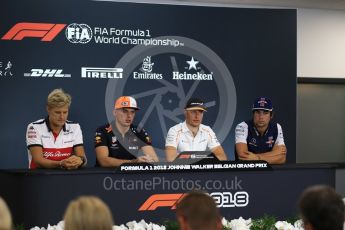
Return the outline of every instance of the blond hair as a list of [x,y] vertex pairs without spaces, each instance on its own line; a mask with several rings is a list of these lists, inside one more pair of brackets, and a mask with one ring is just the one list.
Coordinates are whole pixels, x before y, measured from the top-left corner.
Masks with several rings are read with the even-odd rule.
[[47,105],[49,108],[60,107],[67,105],[70,106],[71,102],[71,98],[70,94],[66,93],[60,88],[61,89],[54,89],[48,96],[47,101]]
[[64,227],[65,230],[95,230],[93,229],[102,230],[111,230],[114,224],[111,212],[109,208],[102,200],[97,197],[93,196],[82,196],[74,200],[72,200],[69,204],[66,210],[64,217],[65,222]]
[[0,197],[0,230],[10,230],[12,227],[12,220],[10,212],[7,205],[5,201]]

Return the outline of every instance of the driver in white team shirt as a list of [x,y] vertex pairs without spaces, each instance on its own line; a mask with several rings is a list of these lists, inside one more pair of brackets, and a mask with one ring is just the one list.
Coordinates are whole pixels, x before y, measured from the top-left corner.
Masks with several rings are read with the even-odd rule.
[[179,153],[186,151],[211,151],[220,160],[225,160],[227,159],[226,155],[215,134],[212,129],[208,126],[201,124],[204,114],[207,110],[202,100],[197,98],[192,98],[188,100],[188,101],[184,109],[185,121],[174,126],[169,129],[167,136],[165,145],[165,149],[167,161],[172,161],[176,158]]

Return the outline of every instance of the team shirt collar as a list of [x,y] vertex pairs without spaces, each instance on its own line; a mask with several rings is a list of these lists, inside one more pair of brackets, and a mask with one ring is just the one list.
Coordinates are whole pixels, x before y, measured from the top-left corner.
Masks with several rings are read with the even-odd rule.
[[[49,116],[47,116],[44,121],[45,121],[47,127],[49,132],[52,132],[52,130],[50,126],[49,120]],[[66,129],[66,122],[63,126],[63,130],[65,133]]]
[[[253,121],[252,120],[253,128],[257,136],[261,136],[259,132],[255,126]],[[264,136],[266,136],[270,128],[271,124],[271,123],[270,121],[266,130],[263,135]]]
[[[182,124],[182,131],[183,133],[187,132],[191,132],[188,127],[186,123],[186,122],[185,120]],[[202,124],[199,125],[198,133],[201,132],[202,132]]]
[[[119,131],[116,126],[115,121],[112,121],[109,125],[110,132],[111,130],[115,136],[122,136],[120,132]],[[125,136],[130,135],[133,133],[136,133],[136,129],[134,125],[132,124],[131,124],[129,129],[125,134]]]

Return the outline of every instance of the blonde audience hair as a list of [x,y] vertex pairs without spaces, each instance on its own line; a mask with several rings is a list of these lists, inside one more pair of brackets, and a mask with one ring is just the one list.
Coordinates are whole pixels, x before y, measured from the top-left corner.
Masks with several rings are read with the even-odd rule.
[[65,212],[64,219],[64,230],[93,230],[95,229],[100,230],[111,230],[114,224],[111,212],[109,208],[102,200],[97,197],[93,196],[83,196],[71,201],[68,206]]
[[5,201],[0,197],[0,230],[11,230],[12,228],[12,218],[8,207]]
[[47,100],[47,104],[48,108],[52,108],[61,107],[67,105],[68,105],[68,108],[71,104],[71,98],[70,94],[64,92],[63,89],[54,89],[48,96]]

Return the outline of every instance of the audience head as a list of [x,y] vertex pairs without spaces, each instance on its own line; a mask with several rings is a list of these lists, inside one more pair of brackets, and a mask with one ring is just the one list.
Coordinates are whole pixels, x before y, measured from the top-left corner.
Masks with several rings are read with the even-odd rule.
[[0,197],[0,230],[8,230],[12,229],[12,220],[10,212],[8,207],[5,201]]
[[92,196],[83,196],[71,201],[68,206],[65,213],[64,217],[65,225],[65,230],[95,230],[93,229],[102,230],[111,230],[114,224],[111,212],[107,205],[103,201],[96,197]]
[[178,222],[180,226],[180,230],[217,230],[222,228],[221,221],[221,217],[218,209],[213,198],[206,194],[201,192],[194,191],[189,193],[177,204],[176,211]]
[[321,185],[317,185],[307,188],[302,194],[299,203],[299,208],[302,220],[304,221],[305,230],[343,230],[344,220],[344,203],[340,195],[337,194],[334,189],[328,186]]

